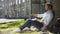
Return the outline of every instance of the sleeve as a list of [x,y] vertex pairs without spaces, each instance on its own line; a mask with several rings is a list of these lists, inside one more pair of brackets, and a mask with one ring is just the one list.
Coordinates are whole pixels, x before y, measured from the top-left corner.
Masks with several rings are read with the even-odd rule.
[[42,20],[44,21],[44,25],[47,26],[52,19],[53,15],[52,17],[52,14],[45,14],[43,18],[40,20]]
[[43,16],[43,14],[38,14],[37,16],[38,18],[42,18]]

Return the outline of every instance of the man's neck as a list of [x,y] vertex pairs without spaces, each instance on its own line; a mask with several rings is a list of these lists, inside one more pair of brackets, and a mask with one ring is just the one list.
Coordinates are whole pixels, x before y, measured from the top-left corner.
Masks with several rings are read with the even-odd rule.
[[52,10],[50,9],[46,10],[48,11]]

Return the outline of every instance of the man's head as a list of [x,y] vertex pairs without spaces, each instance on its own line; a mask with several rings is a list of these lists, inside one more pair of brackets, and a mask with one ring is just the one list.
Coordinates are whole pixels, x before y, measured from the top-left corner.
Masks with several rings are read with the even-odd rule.
[[45,10],[52,10],[52,5],[50,4],[45,3]]

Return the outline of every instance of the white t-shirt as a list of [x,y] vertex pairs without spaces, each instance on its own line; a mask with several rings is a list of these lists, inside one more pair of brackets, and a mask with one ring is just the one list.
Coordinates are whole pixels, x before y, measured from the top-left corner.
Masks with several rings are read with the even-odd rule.
[[44,21],[44,27],[48,25],[52,19],[53,18],[53,14],[51,10],[49,10],[47,11],[46,12],[42,14],[38,14],[38,16],[36,17],[41,18],[42,16],[42,19],[40,19]]

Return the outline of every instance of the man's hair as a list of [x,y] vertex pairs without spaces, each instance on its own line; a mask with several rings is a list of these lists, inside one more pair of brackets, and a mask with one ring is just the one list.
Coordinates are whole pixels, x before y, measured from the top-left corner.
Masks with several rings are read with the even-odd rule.
[[52,4],[47,4],[47,5],[50,9],[54,9],[53,8]]

